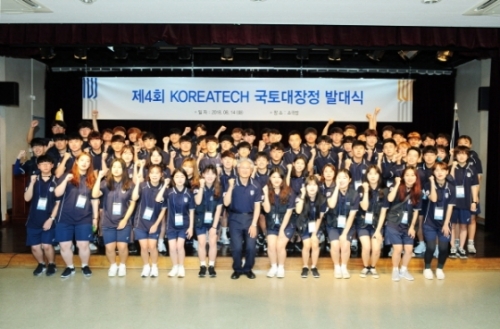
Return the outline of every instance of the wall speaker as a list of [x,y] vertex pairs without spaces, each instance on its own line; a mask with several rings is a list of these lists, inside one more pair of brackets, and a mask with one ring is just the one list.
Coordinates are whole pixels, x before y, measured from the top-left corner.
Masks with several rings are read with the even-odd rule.
[[490,88],[488,87],[479,87],[478,92],[478,111],[488,111],[489,109],[489,98]]
[[0,82],[0,105],[11,106],[19,106],[19,84],[16,82]]

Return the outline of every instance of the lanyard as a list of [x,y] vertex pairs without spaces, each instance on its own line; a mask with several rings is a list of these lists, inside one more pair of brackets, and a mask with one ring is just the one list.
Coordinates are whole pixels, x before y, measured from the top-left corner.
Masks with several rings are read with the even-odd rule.
[[[181,200],[183,201],[184,196],[184,190],[179,193],[177,193],[177,190],[175,186],[173,189],[174,193],[173,200],[173,205],[174,215],[177,214],[178,214],[176,210],[176,201],[178,200],[178,196],[180,195],[182,199]],[[181,212],[182,210],[183,205],[181,207]],[[184,203],[182,201],[182,204]]]
[[205,212],[208,212],[213,213],[213,210],[211,206],[212,203],[210,199],[211,198],[213,197],[213,186],[212,189],[205,187],[203,192],[203,196],[205,207]]
[[[42,197],[41,190],[41,186],[42,182],[44,182],[42,178],[40,177],[39,176],[38,185],[38,193],[39,197]],[[49,192],[51,186],[51,182],[52,182],[50,178],[49,177],[48,184],[46,195],[44,198],[48,198]]]

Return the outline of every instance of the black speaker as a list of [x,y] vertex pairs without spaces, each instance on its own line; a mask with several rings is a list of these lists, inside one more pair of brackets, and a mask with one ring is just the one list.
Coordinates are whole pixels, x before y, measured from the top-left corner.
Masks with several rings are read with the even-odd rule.
[[489,109],[489,98],[490,88],[488,87],[479,87],[478,92],[478,111],[488,111]]
[[19,104],[19,84],[16,82],[0,82],[0,105],[13,106],[18,106]]

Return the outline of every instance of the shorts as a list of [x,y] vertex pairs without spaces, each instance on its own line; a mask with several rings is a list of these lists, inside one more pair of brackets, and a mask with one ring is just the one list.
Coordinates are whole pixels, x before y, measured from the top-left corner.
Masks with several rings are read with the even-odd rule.
[[[203,235],[208,235],[210,230],[212,226],[204,226],[200,227],[195,227],[195,232],[196,236]],[[216,232],[217,232],[220,227],[220,222],[217,227]]]
[[444,236],[441,230],[441,228],[437,228],[433,226],[429,225],[424,225],[423,229],[423,233],[425,241],[435,241],[438,237],[440,242],[449,242],[451,238],[451,234],[447,237]]
[[43,244],[48,244],[52,245],[55,241],[55,228],[45,231],[41,228],[31,228],[27,227],[26,247],[27,246],[33,246]]
[[143,230],[136,228],[134,228],[135,239],[136,241],[148,239],[154,240],[158,240],[160,232],[160,228],[158,228],[156,232],[151,234],[150,234],[148,230],[147,232]]
[[[294,234],[296,230],[295,226],[293,225],[287,225],[287,226],[284,231],[284,233],[287,239],[291,239]],[[280,229],[279,227],[275,229],[268,229],[267,231],[267,235],[279,235],[279,229]]]
[[[345,228],[338,228],[327,226],[327,230],[329,241],[332,242],[336,240],[339,240],[340,234],[341,236]],[[353,236],[355,232],[355,230],[352,226],[349,231],[347,233],[347,240],[350,242],[352,242]]]
[[56,223],[55,234],[55,242],[68,242],[73,241],[74,238],[77,241],[91,241],[93,238],[92,224],[84,224],[78,225],[63,223]]
[[127,226],[119,231],[117,228],[111,228],[103,227],[102,230],[102,234],[104,242],[104,244],[114,243],[115,242],[128,243],[130,242],[131,226]]
[[372,225],[369,225],[363,228],[357,228],[358,237],[366,236],[373,237],[374,234],[376,230]]
[[475,212],[471,212],[472,215],[479,215],[481,212],[480,204],[478,203],[476,206],[476,210]]
[[451,216],[451,220],[450,220],[452,224],[464,224],[469,225],[470,223],[471,213],[469,209],[460,209],[454,208]]
[[[304,231],[306,232],[303,232],[301,236],[302,240],[306,240],[311,238],[312,237],[312,233],[309,233],[308,231]],[[319,229],[316,235],[318,239],[319,239],[322,233],[322,231],[323,230]]]
[[388,245],[413,245],[414,243],[414,239],[409,236],[408,233],[408,228],[405,229],[401,228],[396,228],[391,226],[387,226],[385,232],[385,244]]
[[187,228],[175,229],[177,228],[168,228],[167,231],[166,237],[167,235],[167,240],[175,240],[179,238],[187,240],[187,236],[186,234]]

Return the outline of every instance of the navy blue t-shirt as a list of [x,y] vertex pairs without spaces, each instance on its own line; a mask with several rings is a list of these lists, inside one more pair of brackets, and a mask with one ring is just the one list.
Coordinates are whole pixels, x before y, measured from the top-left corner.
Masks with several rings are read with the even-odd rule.
[[[123,190],[122,182],[114,183],[114,190],[109,189],[105,180],[101,181],[100,190],[102,194],[103,211],[102,216],[102,227],[109,228],[116,228],[124,217],[129,206],[134,185],[135,184],[131,184],[128,190]],[[131,224],[129,219],[127,226]]]
[[462,168],[459,164],[455,169],[455,184],[456,188],[455,192],[456,202],[456,208],[461,209],[470,209],[472,201],[472,194],[471,187],[479,185],[478,177],[477,173],[472,165],[468,164]]
[[[453,183],[446,181],[444,185],[440,186],[436,181],[435,183],[435,187],[437,195],[437,201],[433,202],[429,200],[429,204],[427,210],[425,214],[424,221],[425,225],[428,225],[435,228],[441,228],[443,225],[446,218],[448,206],[451,205],[455,205],[456,201],[455,196],[455,186]],[[430,194],[430,188],[431,190],[430,181],[423,186],[423,191],[428,197]]]
[[[193,195],[191,191],[185,187],[182,191],[177,190],[177,188],[173,187],[165,190],[163,198],[167,205],[165,206],[168,208],[167,225],[167,229],[185,229],[189,228],[189,211],[195,209],[195,205]],[[178,220],[176,224],[176,215],[182,215],[182,224]]]
[[[79,186],[75,186],[70,182],[67,183],[65,191],[61,199],[57,218],[57,222],[75,225],[92,224],[92,207],[91,203],[92,197],[92,188],[88,188],[86,185],[86,175],[82,175],[80,178]],[[65,180],[68,173],[64,173],[59,179],[58,184],[59,185]]]
[[[33,192],[30,205],[30,209],[26,224],[27,227],[40,229],[46,221],[51,215],[56,202],[60,199],[55,196],[54,191],[57,185],[57,184],[53,175],[45,182],[39,174],[33,188]],[[25,191],[27,190],[31,180],[28,180]]]
[[151,183],[146,181],[141,183],[140,184],[138,192],[139,194],[139,199],[136,206],[135,217],[134,223],[136,228],[148,232],[153,224],[155,223],[162,209],[167,208],[167,202],[160,203],[155,201],[157,195],[159,191],[162,187],[162,183],[154,187]]

